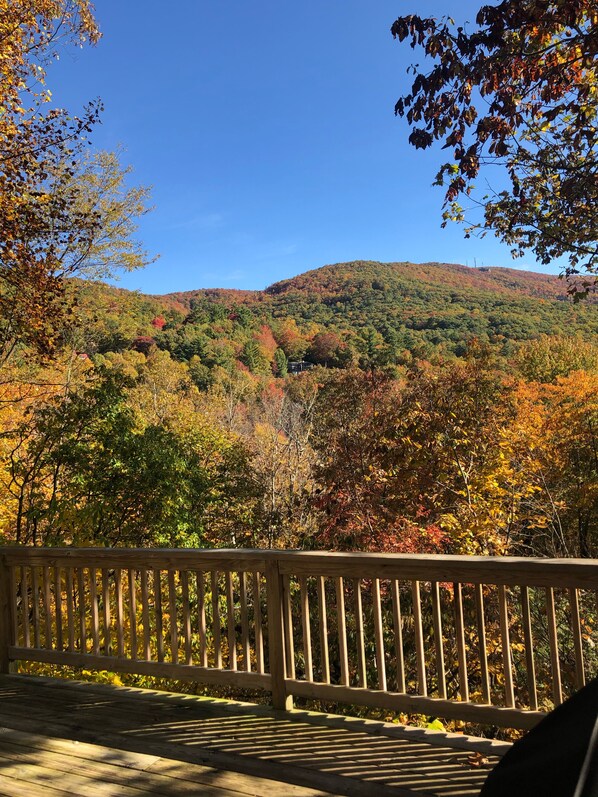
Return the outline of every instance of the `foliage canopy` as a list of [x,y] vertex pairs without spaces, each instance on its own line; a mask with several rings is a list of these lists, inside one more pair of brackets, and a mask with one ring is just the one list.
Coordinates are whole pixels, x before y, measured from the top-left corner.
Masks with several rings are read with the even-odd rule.
[[[598,191],[597,166],[598,82],[595,63],[598,53],[598,16],[594,0],[505,0],[497,5],[483,5],[476,16],[476,28],[457,27],[449,17],[440,20],[412,15],[397,18],[390,31],[400,41],[409,41],[412,48],[420,47],[436,63],[428,72],[412,67],[415,76],[410,91],[399,99],[394,110],[412,126],[409,141],[417,148],[429,148],[437,141],[452,152],[453,159],[441,165],[435,183],[446,186],[444,221],[470,222],[464,201],[483,209],[483,219],[468,224],[465,234],[491,232],[511,246],[515,257],[530,249],[544,265],[563,255],[568,261],[565,270],[573,292],[586,293],[594,284],[598,266]],[[476,182],[491,164],[501,166],[501,177],[482,196]]]

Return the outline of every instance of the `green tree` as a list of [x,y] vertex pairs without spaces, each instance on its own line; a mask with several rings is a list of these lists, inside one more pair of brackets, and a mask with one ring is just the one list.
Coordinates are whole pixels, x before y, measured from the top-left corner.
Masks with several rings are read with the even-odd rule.
[[[452,152],[453,159],[441,165],[435,183],[446,186],[444,220],[467,222],[466,234],[491,232],[511,246],[515,257],[530,249],[544,265],[563,255],[569,260],[564,272],[573,279],[581,273],[585,277],[571,283],[571,291],[585,293],[594,284],[598,266],[598,197],[596,135],[598,120],[598,86],[595,66],[598,53],[598,18],[594,0],[504,0],[497,5],[482,5],[471,31],[447,18],[440,20],[412,15],[397,18],[391,29],[393,36],[423,50],[436,63],[428,72],[412,66],[415,77],[410,91],[398,100],[395,113],[406,118],[412,129],[408,140],[417,148],[427,148],[437,141]],[[481,197],[474,185],[485,166],[502,166],[502,178]],[[469,216],[472,207],[464,208],[463,203],[483,209],[481,221]]]

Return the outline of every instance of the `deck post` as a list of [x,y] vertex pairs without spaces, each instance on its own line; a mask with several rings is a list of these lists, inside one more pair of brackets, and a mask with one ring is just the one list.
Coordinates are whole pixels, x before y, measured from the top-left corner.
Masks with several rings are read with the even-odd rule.
[[274,709],[291,710],[293,706],[292,695],[287,694],[285,679],[286,675],[285,660],[285,639],[282,578],[280,573],[278,559],[269,556],[266,566],[266,593],[268,624],[268,643],[269,667],[271,676],[272,702]]
[[7,561],[5,556],[0,556],[0,673],[7,674],[14,672],[15,667],[15,663],[10,660],[9,655],[9,647],[16,642],[12,639],[13,629],[12,605],[11,592],[11,568]]

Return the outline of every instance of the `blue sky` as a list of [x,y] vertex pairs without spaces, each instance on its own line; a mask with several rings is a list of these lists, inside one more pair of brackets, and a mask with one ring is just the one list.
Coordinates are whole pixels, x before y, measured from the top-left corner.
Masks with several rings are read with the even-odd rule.
[[440,228],[442,190],[431,187],[440,155],[414,151],[407,143],[407,125],[393,115],[394,103],[408,84],[407,65],[421,56],[393,40],[388,29],[397,16],[411,12],[438,15],[450,12],[461,21],[474,18],[478,4],[465,0],[454,0],[453,7],[436,0],[376,0],[307,0],[293,4],[279,0],[180,0],[166,4],[161,0],[96,0],[96,14],[104,36],[97,47],[65,52],[49,76],[55,102],[74,111],[99,95],[106,106],[102,125],[93,132],[93,143],[97,149],[125,148],[125,162],[134,166],[133,182],[151,186],[154,211],[140,222],[139,238],[160,260],[141,271],[123,275],[118,284],[154,294],[205,287],[262,288],[273,282],[325,264],[357,259],[461,262],[540,269],[531,257],[513,262],[508,249],[492,238],[465,241],[461,227]]

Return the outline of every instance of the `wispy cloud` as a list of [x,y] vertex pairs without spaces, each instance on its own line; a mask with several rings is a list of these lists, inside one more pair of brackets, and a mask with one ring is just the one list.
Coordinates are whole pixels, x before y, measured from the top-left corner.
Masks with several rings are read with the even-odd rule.
[[218,212],[199,214],[187,219],[182,219],[169,225],[169,229],[202,230],[212,230],[222,228],[225,224],[225,218],[223,214]]

